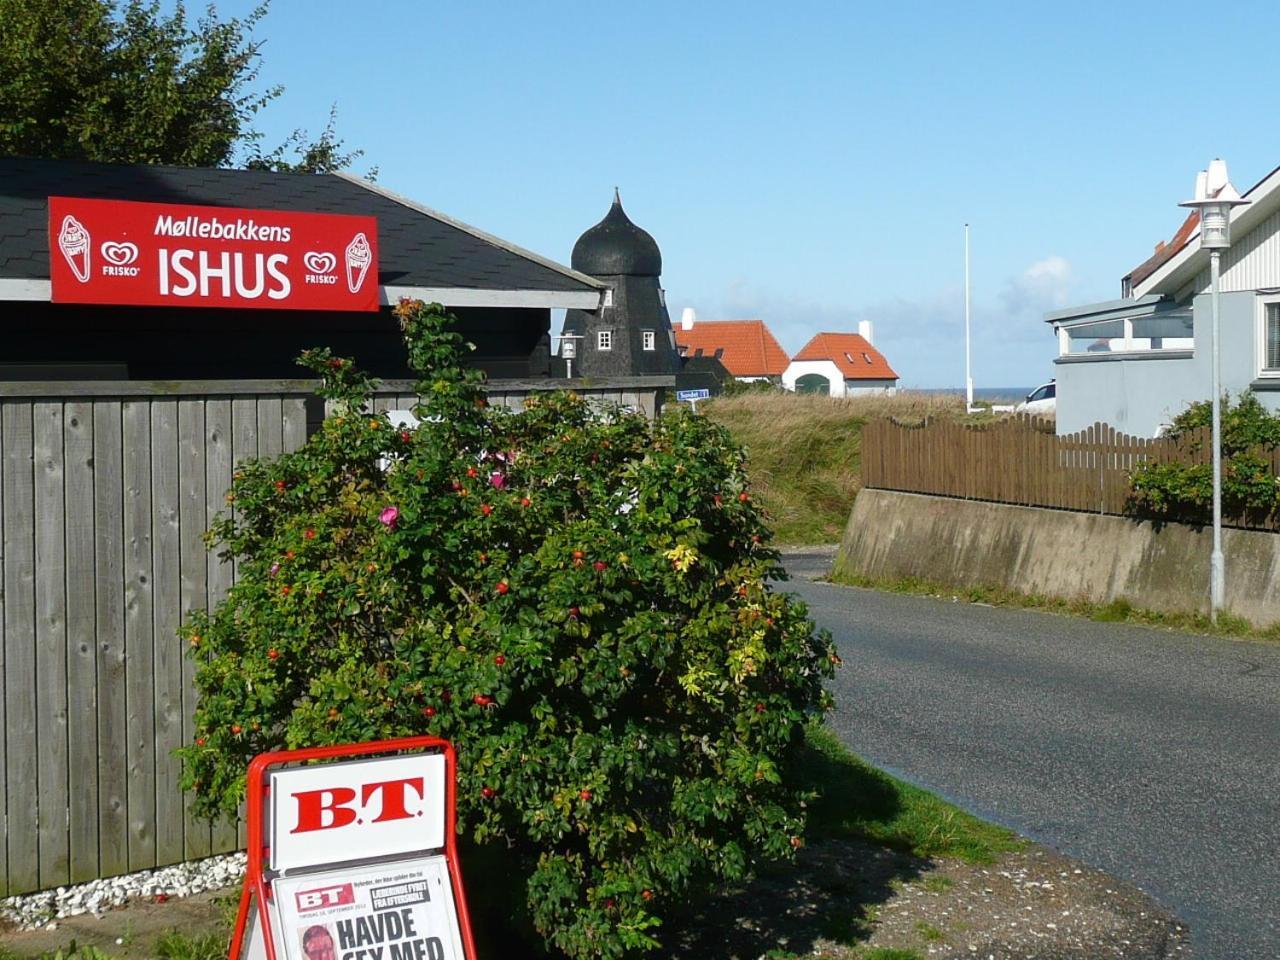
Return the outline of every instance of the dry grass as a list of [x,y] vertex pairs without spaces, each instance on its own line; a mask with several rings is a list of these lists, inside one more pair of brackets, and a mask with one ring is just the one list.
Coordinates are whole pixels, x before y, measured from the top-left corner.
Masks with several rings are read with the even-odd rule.
[[801,395],[780,391],[748,391],[701,404],[699,411],[727,427],[748,452],[753,483],[758,499],[773,516],[776,539],[783,544],[831,543],[839,539],[860,484],[860,442],[862,425],[870,419],[889,417],[904,420],[965,417],[962,397],[902,391],[895,395],[835,399],[816,395]]
[[789,420],[801,420],[854,417],[862,421],[888,417],[905,420],[931,418],[961,418],[965,417],[963,397],[953,394],[941,394],[912,391],[900,391],[893,395],[871,395],[863,397],[835,398],[811,394],[797,394],[779,390],[768,391],[753,390],[722,397],[701,405],[699,409],[719,419],[722,410],[725,416],[746,417],[771,417]]

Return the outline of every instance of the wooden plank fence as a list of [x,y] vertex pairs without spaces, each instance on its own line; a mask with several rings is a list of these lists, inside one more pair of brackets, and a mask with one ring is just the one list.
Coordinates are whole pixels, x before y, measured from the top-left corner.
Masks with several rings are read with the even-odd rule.
[[[1055,436],[1053,423],[1024,415],[981,425],[936,420],[913,426],[889,420],[870,421],[862,430],[861,449],[863,483],[865,487],[1085,512],[1122,515],[1128,512],[1130,472],[1141,462],[1208,463],[1211,449],[1209,429],[1203,428],[1176,440],[1139,438],[1120,433],[1102,422],[1073,434]],[[1272,472],[1280,477],[1280,449],[1262,452],[1270,459]],[[1237,525],[1258,526],[1242,520]]]
[[[207,551],[202,536],[221,509],[237,462],[297,449],[325,414],[308,381],[221,381],[185,383],[0,383],[0,774],[0,817],[6,827],[0,850],[0,896],[32,891],[233,850],[245,840],[234,822],[211,825],[192,816],[178,784],[182,769],[172,750],[193,738],[194,672],[176,633],[187,613],[215,605],[233,581],[235,570]],[[630,405],[653,416],[671,379],[635,377],[573,386],[589,398]],[[491,402],[519,409],[527,393],[564,385],[544,381],[496,381],[487,387]],[[376,411],[410,408],[416,402],[409,383],[387,383],[372,403]]]

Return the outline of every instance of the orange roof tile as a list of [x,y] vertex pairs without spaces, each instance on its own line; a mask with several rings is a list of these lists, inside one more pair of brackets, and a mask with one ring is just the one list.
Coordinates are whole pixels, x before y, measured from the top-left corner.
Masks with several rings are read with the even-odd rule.
[[698,321],[687,331],[678,323],[674,325],[677,345],[682,355],[693,356],[700,349],[704,356],[714,356],[717,350],[724,350],[720,361],[734,377],[781,376],[789,362],[788,356],[764,323],[759,320],[730,320],[726,321]]
[[794,360],[829,360],[835,363],[845,379],[899,379],[897,375],[880,352],[860,335],[848,333],[818,333],[795,356]]
[[1168,243],[1160,242],[1152,256],[1135,268],[1123,279],[1128,281],[1131,287],[1140,283],[1150,276],[1166,262],[1174,257],[1187,243],[1199,225],[1200,213],[1193,209]]

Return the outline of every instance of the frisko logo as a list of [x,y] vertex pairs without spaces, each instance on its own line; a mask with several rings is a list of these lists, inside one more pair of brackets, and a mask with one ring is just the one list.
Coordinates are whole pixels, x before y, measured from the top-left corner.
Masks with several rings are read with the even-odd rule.
[[103,256],[108,262],[116,266],[128,266],[136,260],[138,255],[138,248],[135,244],[126,242],[122,243],[107,241],[102,244],[100,249]]
[[106,241],[100,245],[100,252],[105,262],[100,269],[104,276],[131,277],[139,276],[140,268],[133,265],[138,257],[139,251],[137,245],[129,242],[122,242]]
[[424,777],[418,776],[406,778],[365,783],[358,788],[343,786],[298,791],[290,794],[296,803],[296,823],[289,833],[294,834],[339,829],[353,825],[376,824],[404,820],[424,815],[426,791]]
[[328,907],[342,906],[355,903],[355,896],[352,884],[346,883],[300,891],[295,894],[298,912],[302,913]]
[[304,256],[304,263],[309,271],[319,274],[333,273],[337,263],[336,257],[331,252],[319,252],[311,251]]
[[311,251],[304,255],[303,262],[306,269],[305,282],[309,284],[336,285],[338,281],[336,274],[337,260],[336,256],[330,252],[323,252]]

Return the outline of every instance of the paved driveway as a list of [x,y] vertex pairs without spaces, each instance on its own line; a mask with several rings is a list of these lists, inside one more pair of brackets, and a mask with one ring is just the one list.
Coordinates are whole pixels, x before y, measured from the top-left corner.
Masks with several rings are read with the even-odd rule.
[[983,816],[1133,882],[1189,922],[1196,958],[1280,958],[1280,644],[1237,642],[1075,618],[827,585],[810,579],[826,572],[830,557],[801,554],[785,558],[795,578],[788,587],[807,600],[814,620],[832,631],[845,663],[835,682],[837,708],[830,725],[854,752]]

